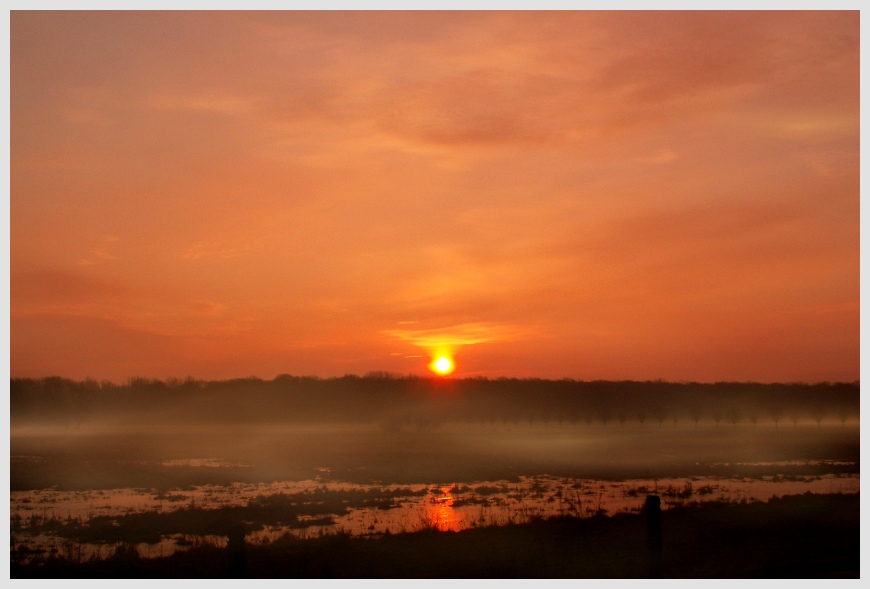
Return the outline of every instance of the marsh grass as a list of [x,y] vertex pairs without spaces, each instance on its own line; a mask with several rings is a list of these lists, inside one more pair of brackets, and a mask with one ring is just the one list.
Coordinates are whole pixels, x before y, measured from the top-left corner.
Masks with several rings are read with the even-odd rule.
[[[459,532],[438,532],[430,526],[412,532],[361,539],[342,532],[304,539],[288,534],[266,545],[246,545],[247,572],[251,577],[284,578],[644,578],[648,572],[645,518],[640,514],[621,513],[614,516],[533,518],[524,523],[479,527]],[[665,577],[712,578],[859,577],[860,564],[859,495],[802,495],[754,503],[728,502],[691,503],[663,512]],[[75,554],[59,554],[25,564],[13,561],[11,571],[12,578],[34,577],[101,578],[124,577],[153,578],[215,578],[229,575],[228,552],[223,548],[205,543],[167,557],[144,560],[129,545],[121,543],[108,558],[81,559]]]

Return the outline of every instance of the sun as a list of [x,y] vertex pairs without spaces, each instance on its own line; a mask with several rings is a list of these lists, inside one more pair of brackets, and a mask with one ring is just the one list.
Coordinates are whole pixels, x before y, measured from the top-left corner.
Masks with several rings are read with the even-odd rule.
[[453,372],[455,365],[452,359],[446,356],[442,355],[434,358],[433,361],[429,364],[429,368],[434,372],[440,375],[447,375]]

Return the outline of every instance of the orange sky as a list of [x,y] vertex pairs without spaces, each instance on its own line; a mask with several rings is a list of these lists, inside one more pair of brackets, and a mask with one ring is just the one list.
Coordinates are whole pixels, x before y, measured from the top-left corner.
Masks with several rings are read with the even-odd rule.
[[457,376],[666,380],[851,381],[859,378],[859,12],[252,13],[16,12],[11,14],[10,375],[126,380],[129,376],[219,379],[285,373],[323,377],[379,371],[424,374],[437,346],[454,351]]

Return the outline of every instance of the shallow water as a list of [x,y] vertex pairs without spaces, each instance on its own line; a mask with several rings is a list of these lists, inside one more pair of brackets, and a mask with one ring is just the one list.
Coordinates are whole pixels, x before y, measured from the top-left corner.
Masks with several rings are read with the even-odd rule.
[[[268,525],[248,533],[245,541],[256,544],[271,542],[288,533],[302,538],[331,533],[345,533],[359,536],[409,532],[428,528],[443,531],[458,531],[479,526],[501,525],[557,516],[587,517],[600,513],[639,512],[648,494],[656,493],[663,498],[664,510],[675,505],[709,501],[742,502],[765,501],[772,497],[808,493],[859,493],[858,474],[782,477],[770,476],[759,479],[727,479],[712,477],[695,477],[674,479],[609,481],[575,479],[546,476],[522,477],[519,482],[495,481],[472,485],[387,487],[317,481],[290,481],[256,484],[208,485],[166,494],[142,489],[121,489],[75,492],[47,490],[11,493],[12,548],[24,546],[35,554],[78,554],[79,558],[110,556],[116,544],[75,542],[39,532],[39,523],[49,521],[86,523],[95,516],[114,517],[153,511],[167,513],[190,509],[206,510],[249,505],[259,498],[280,495],[292,496],[303,503],[306,494],[317,492],[319,496],[350,491],[363,492],[382,491],[395,497],[391,503],[374,507],[349,507],[347,514],[333,514],[325,504],[322,513],[301,518],[294,526]],[[163,556],[202,543],[224,546],[225,536],[179,534],[161,537],[159,542],[137,544],[137,549],[143,557]],[[306,526],[306,520],[321,523]]]
[[[704,501],[753,502],[796,493],[859,493],[859,428],[754,428],[526,426],[503,426],[455,426],[416,435],[392,435],[366,428],[287,428],[116,431],[106,428],[78,432],[39,430],[13,432],[11,439],[11,545],[13,558],[22,561],[52,553],[75,559],[110,556],[119,543],[106,537],[84,541],[63,532],[64,526],[87,528],[89,522],[113,517],[117,526],[140,513],[196,514],[271,504],[275,520],[248,521],[247,543],[268,543],[288,533],[300,537],[339,533],[361,536],[435,529],[446,532],[564,515],[586,517],[602,512],[609,515],[639,510],[650,492],[662,497],[665,509],[679,504]],[[211,534],[161,534],[158,528],[152,541],[135,544],[143,557],[163,556],[204,543],[225,546],[227,536]]]

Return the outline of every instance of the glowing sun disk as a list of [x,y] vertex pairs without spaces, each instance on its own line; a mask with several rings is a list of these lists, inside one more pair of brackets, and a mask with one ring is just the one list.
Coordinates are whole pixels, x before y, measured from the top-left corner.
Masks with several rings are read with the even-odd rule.
[[445,356],[436,357],[430,365],[430,368],[435,372],[442,375],[446,375],[451,373],[454,369],[454,365],[453,361],[449,358]]

